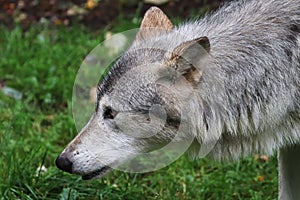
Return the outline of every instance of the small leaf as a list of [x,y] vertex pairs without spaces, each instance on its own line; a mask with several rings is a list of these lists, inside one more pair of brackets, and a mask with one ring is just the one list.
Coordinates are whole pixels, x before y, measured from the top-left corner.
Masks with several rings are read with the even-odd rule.
[[260,175],[257,177],[257,181],[259,182],[263,182],[264,180],[264,176]]

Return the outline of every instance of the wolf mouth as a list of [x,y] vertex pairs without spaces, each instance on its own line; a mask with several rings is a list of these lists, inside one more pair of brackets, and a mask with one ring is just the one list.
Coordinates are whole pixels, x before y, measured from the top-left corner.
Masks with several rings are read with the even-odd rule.
[[87,174],[82,175],[82,179],[85,180],[89,180],[94,178],[103,176],[108,173],[108,172],[112,170],[112,168],[108,166],[105,166],[101,168],[91,172]]

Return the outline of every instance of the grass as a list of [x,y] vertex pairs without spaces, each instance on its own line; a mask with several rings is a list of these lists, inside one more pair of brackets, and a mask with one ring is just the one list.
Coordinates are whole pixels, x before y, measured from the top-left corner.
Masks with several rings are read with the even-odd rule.
[[[73,83],[78,69],[85,56],[98,44],[103,40],[105,31],[98,34],[93,34],[79,26],[64,28],[47,28],[35,27],[24,33],[18,28],[9,31],[4,28],[0,28],[0,80],[6,79],[6,85],[23,93],[22,99],[18,100],[9,97],[0,91],[0,199],[71,199],[187,199],[273,199],[277,199],[277,167],[276,158],[272,157],[267,161],[262,161],[249,157],[233,163],[218,163],[205,159],[191,161],[188,157],[184,156],[166,168],[154,172],[143,174],[132,174],[116,171],[99,180],[82,181],[80,177],[61,172],[54,166],[54,160],[67,144],[77,133],[72,116],[71,100]],[[124,20],[118,27],[117,31],[129,29],[137,25]],[[46,171],[42,170],[42,166],[46,167]]]

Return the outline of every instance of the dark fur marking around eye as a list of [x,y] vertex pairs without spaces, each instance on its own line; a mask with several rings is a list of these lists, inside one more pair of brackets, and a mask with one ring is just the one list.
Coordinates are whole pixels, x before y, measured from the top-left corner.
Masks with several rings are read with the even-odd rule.
[[107,107],[104,109],[103,118],[106,119],[114,119],[117,114],[117,112],[112,109],[113,108]]

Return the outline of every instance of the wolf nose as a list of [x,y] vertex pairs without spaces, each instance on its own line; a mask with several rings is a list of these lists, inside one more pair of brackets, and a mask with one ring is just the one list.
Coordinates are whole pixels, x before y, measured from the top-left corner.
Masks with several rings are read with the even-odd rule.
[[57,167],[61,170],[66,171],[64,172],[72,173],[72,164],[73,164],[67,157],[63,152],[62,154],[60,154],[57,158],[55,162]]

